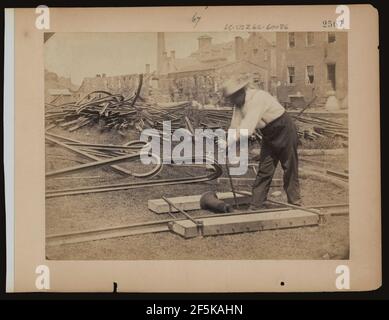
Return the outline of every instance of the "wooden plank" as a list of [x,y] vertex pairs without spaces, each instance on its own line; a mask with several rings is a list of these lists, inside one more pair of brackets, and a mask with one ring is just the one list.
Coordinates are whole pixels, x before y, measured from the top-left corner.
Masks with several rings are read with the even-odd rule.
[[[207,218],[197,219],[203,223],[202,232],[201,230],[203,236],[209,236],[257,231],[289,228],[318,225],[319,221],[318,215],[316,214],[300,210],[286,210],[280,211],[258,213],[235,215],[219,217],[218,216]],[[198,228],[191,220],[183,220],[181,221],[170,222],[169,229],[174,232],[185,238],[192,238],[201,234]]]
[[187,239],[197,237],[199,234],[199,229],[197,225],[195,223],[188,219],[188,220],[179,221],[180,223],[173,222],[169,222],[168,225],[169,230]]
[[[173,204],[182,210],[188,211],[189,210],[200,210],[200,201],[201,195],[192,195],[190,196],[184,196],[168,198]],[[152,199],[148,201],[148,209],[158,214],[169,213],[169,206],[167,202],[162,199]],[[222,193],[217,193],[218,198],[224,201],[229,204],[234,204],[234,198],[232,192],[226,192]],[[237,195],[238,204],[248,204],[251,200],[250,196],[241,195]],[[174,208],[171,208],[171,212],[178,212],[178,210]]]

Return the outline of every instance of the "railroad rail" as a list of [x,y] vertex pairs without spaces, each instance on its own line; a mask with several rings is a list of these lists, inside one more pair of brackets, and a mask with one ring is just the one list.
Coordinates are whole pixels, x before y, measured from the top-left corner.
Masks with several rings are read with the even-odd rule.
[[[129,225],[89,230],[77,232],[58,234],[48,235],[46,238],[46,246],[53,246],[71,244],[108,239],[161,232],[169,231],[168,224],[174,221],[186,220],[187,216],[180,218],[174,218],[156,221],[135,223]],[[315,209],[321,209],[321,213],[324,215],[338,216],[339,215],[347,215],[349,211],[349,205],[346,203],[342,203],[338,204],[327,204],[307,206],[306,208]],[[221,214],[216,215],[219,217],[245,214],[280,211],[291,209],[292,208],[276,208],[252,211]],[[211,216],[209,213],[208,215],[196,216],[196,219],[206,218]]]
[[[49,178],[99,167],[105,166],[109,166],[119,173],[141,178],[149,178],[155,176],[161,172],[163,164],[157,155],[150,155],[156,160],[155,164],[151,170],[145,173],[135,173],[121,167],[117,163],[140,159],[140,149],[145,146],[146,142],[137,140],[128,143],[124,145],[109,145],[86,143],[46,132],[46,140],[50,143],[58,145],[83,157],[94,161],[76,166],[62,169],[46,173],[46,178]],[[46,190],[46,198],[105,192],[124,190],[147,187],[205,182],[216,179],[221,176],[223,172],[221,167],[214,159],[210,159],[205,156],[202,163],[210,165],[211,172],[204,175],[158,180],[149,180],[138,182],[126,183],[108,184],[57,190]],[[193,167],[198,167],[197,159],[192,158]],[[127,153],[128,150],[136,152]]]
[[194,183],[205,182],[210,181],[216,179],[222,175],[222,168],[218,163],[214,162],[213,164],[209,164],[212,166],[212,172],[206,175],[202,175],[195,177],[191,176],[189,177],[169,179],[157,180],[149,180],[140,182],[126,183],[112,184],[96,186],[85,187],[66,189],[59,190],[53,191],[46,191],[46,198],[51,198],[56,197],[76,195],[92,193],[97,193],[115,191],[133,189],[147,187],[170,185],[183,184],[189,184]]

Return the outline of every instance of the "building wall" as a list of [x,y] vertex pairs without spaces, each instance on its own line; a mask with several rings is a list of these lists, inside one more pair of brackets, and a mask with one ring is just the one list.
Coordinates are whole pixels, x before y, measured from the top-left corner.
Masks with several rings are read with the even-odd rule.
[[267,68],[263,68],[250,62],[246,61],[238,61],[238,62],[227,64],[220,68],[216,69],[217,76],[217,83],[219,86],[227,80],[233,77],[236,77],[243,80],[248,80],[252,85],[268,91],[270,82],[269,75],[269,71]]
[[[77,90],[79,88],[74,84],[72,83],[70,78],[63,77],[59,77],[56,73],[45,70],[44,78],[45,84],[44,93],[45,91],[45,102],[49,103],[54,100],[57,96],[51,94],[50,91],[52,89],[68,89],[71,93]],[[68,96],[66,99],[64,95],[63,99],[62,96],[57,102],[64,101],[63,103],[68,102],[71,100],[71,96]]]
[[347,32],[336,32],[336,43],[331,43],[326,46],[325,59],[325,63],[336,63],[336,94],[338,99],[342,100],[347,96],[348,88],[348,51]]
[[170,97],[172,101],[186,101],[195,100],[203,104],[207,104],[211,102],[214,96],[215,90],[215,70],[194,70],[185,72],[172,73],[168,75],[168,82],[166,82],[169,86],[168,90]]
[[[103,75],[98,75],[92,78],[85,78],[77,92],[74,95],[75,100],[82,98],[88,94],[94,91],[106,91],[112,94],[121,94],[127,97],[135,91],[138,87],[139,75],[135,74],[130,75],[126,75],[114,76],[107,77]],[[146,74],[142,85],[141,95],[146,96],[149,89],[149,82]]]
[[[185,69],[196,64],[206,63],[215,64],[225,63],[229,61],[234,61],[234,46],[233,42],[221,43],[214,44],[211,37],[204,35],[198,37],[198,48],[187,57],[176,59],[175,50],[170,50],[170,54],[166,49],[164,37],[163,33],[158,33],[157,58],[157,71],[158,75],[165,75],[174,72],[181,72],[183,67]],[[161,86],[162,89],[163,84]]]
[[157,72],[158,74],[161,73],[163,66],[164,62],[163,59],[163,55],[166,49],[165,46],[165,37],[163,32],[158,32],[157,35]]
[[[276,35],[276,80],[280,82],[282,86],[286,88],[289,94],[294,94],[300,92],[308,102],[315,95],[322,99],[326,97],[328,92],[332,89],[331,83],[328,79],[327,64],[336,63],[336,88],[335,92],[338,99],[342,100],[346,97],[347,93],[347,34],[342,32],[336,32],[336,41],[333,43],[328,43],[328,32],[313,32],[314,41],[311,46],[307,46],[307,32],[295,32],[295,47],[289,47],[288,32],[278,32]],[[307,83],[307,66],[313,66],[314,70],[314,83]],[[288,80],[288,67],[294,66],[295,74],[295,82],[291,85]]]
[[212,37],[202,35],[198,39],[198,46],[197,50],[191,53],[189,57],[197,59],[200,62],[210,62],[219,60],[220,61],[232,61],[234,58],[234,49],[233,42],[220,43],[214,44]]
[[195,100],[202,104],[214,104],[218,103],[220,91],[219,90],[224,82],[232,77],[237,77],[250,82],[251,86],[263,89],[268,91],[269,79],[269,74],[268,70],[255,65],[246,61],[238,61],[215,68],[207,70],[196,70],[185,72],[180,72],[170,73],[163,83],[169,87],[169,93],[172,101],[178,101]]
[[245,60],[267,69],[270,69],[271,61],[271,52],[272,46],[266,39],[262,37],[260,33],[256,32],[252,32],[247,39],[243,39],[240,37],[235,37],[235,46],[236,54],[235,52],[236,61]]

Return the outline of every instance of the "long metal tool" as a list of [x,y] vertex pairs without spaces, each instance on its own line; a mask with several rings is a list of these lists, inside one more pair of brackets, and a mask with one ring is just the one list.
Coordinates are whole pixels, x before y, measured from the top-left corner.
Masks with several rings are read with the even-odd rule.
[[233,192],[234,201],[236,208],[240,208],[239,207],[236,195],[235,189],[233,183],[232,176],[231,178],[230,170],[228,162],[228,155],[226,158],[226,165],[225,163],[227,173],[229,180],[231,188],[232,194]]
[[227,174],[229,180],[232,193],[233,193],[234,201],[236,208],[240,208],[239,207],[233,182],[230,172],[229,162],[228,151],[228,147],[226,150],[226,163],[225,163]]
[[168,203],[169,205],[177,210],[181,213],[187,218],[195,224],[196,224],[199,229],[200,233],[201,233],[201,229],[203,225],[203,223],[201,221],[197,220],[192,217],[186,212],[178,207],[168,199],[164,196],[162,196],[162,199]]

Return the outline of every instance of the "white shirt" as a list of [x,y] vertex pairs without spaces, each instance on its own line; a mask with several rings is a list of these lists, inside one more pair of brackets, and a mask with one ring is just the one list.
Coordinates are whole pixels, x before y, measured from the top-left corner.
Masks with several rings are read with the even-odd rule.
[[249,136],[254,133],[256,128],[262,129],[269,123],[281,116],[285,111],[284,107],[278,102],[276,98],[271,95],[267,92],[262,90],[248,88],[246,91],[245,102],[242,107],[234,107],[233,115],[231,120],[230,129],[237,129],[237,139],[239,139],[239,129],[247,129]]

